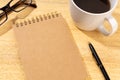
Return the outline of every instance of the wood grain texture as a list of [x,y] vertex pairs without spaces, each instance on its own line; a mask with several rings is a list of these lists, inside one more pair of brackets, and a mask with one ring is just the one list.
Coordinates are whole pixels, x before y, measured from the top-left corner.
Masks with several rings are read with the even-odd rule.
[[[119,80],[120,78],[120,52],[120,37],[119,39],[120,33],[120,28],[118,28],[118,31],[112,36],[107,37],[102,35],[102,34],[97,31],[89,32],[83,31],[78,29],[74,24],[71,18],[69,8],[69,0],[36,0],[36,2],[38,6],[38,8],[31,13],[28,17],[33,16],[38,14],[42,14],[56,11],[62,13],[62,14],[66,20],[72,32],[77,45],[82,55],[83,60],[85,63],[89,74],[92,79],[93,80],[104,80],[104,78],[98,67],[95,62],[92,56],[88,46],[88,42],[91,42],[94,46],[104,65],[107,71],[110,76],[111,80]],[[24,70],[23,72],[22,67],[22,66],[19,60],[19,57],[17,53],[18,47],[17,49],[17,44],[15,39],[13,30],[12,29],[5,34],[1,36],[0,37],[0,75],[0,80],[25,80]],[[119,27],[120,25],[120,3],[119,1],[117,8],[114,10],[113,15],[116,19],[118,21]]]

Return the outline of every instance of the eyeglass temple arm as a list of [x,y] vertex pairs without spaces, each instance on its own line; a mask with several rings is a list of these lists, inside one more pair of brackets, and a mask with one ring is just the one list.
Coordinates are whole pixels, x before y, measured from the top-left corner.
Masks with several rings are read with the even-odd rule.
[[25,3],[25,5],[28,5],[34,8],[37,8],[37,5],[35,4],[31,4]]
[[[28,5],[34,8],[37,8],[37,5],[34,3],[28,4],[30,3],[25,3],[23,4]],[[22,2],[23,1],[20,1],[18,2],[14,5],[12,7],[13,9],[19,6]]]

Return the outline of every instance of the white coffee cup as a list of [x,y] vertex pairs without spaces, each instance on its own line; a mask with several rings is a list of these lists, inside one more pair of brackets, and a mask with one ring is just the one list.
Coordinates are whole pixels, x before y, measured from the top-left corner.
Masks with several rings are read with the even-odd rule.
[[[97,29],[98,30],[103,34],[107,36],[114,34],[117,30],[118,26],[118,24],[114,17],[113,18],[112,13],[116,6],[117,6],[118,0],[108,0],[110,1],[110,5],[111,7],[109,11],[102,13],[91,13],[84,10],[80,8],[75,4],[74,0],[70,0],[70,10],[71,16],[74,22],[78,28],[84,30],[88,31],[92,31]],[[109,32],[106,28],[105,29],[104,23],[105,20],[109,22],[111,29]]]

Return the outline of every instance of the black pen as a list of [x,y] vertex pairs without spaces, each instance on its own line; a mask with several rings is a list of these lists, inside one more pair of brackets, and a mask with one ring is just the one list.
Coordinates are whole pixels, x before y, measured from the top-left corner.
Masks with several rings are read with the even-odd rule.
[[89,42],[89,47],[92,53],[92,54],[96,61],[98,66],[100,69],[102,73],[105,78],[105,80],[110,80],[110,79],[102,63],[98,55],[97,54],[97,53],[94,48],[92,44],[90,43]]

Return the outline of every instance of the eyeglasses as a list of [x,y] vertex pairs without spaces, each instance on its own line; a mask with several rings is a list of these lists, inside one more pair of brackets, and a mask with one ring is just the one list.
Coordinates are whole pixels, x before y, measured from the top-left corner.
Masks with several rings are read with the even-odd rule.
[[[0,9],[0,25],[1,25],[5,22],[7,21],[8,17],[8,16],[12,11],[17,12],[19,12],[23,10],[27,7],[30,6],[34,8],[38,7],[35,5],[37,4],[32,4],[32,0],[11,0],[7,5],[1,8]],[[23,13],[23,15],[24,15],[24,14]]]

